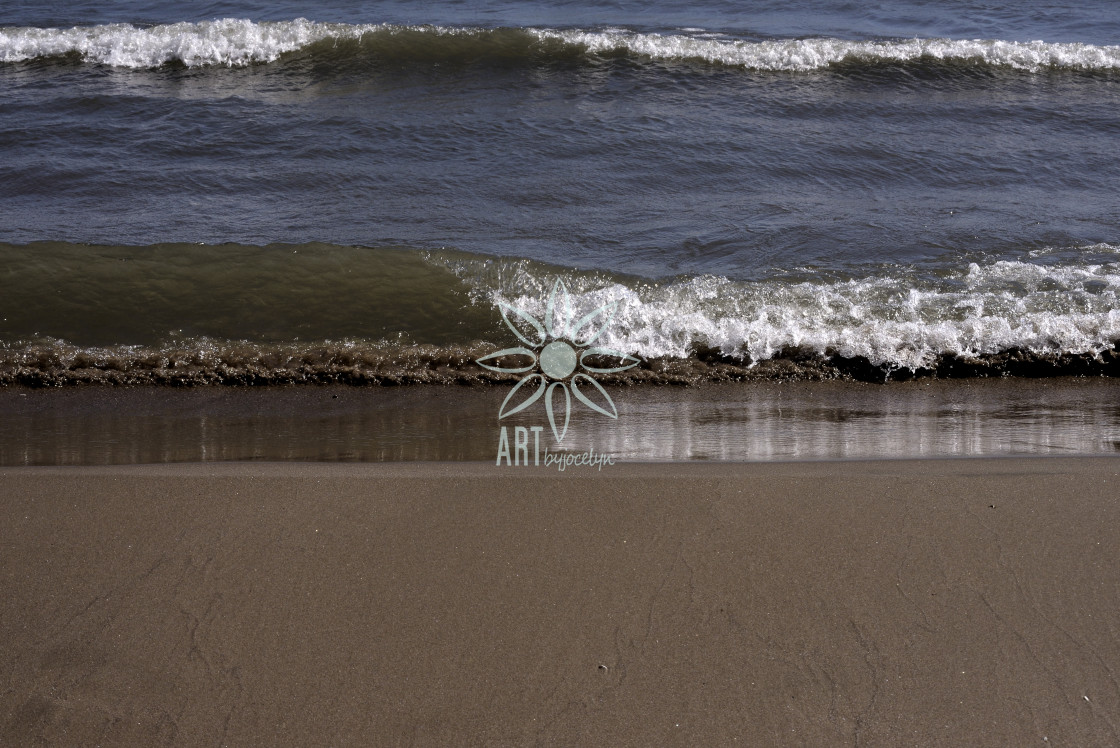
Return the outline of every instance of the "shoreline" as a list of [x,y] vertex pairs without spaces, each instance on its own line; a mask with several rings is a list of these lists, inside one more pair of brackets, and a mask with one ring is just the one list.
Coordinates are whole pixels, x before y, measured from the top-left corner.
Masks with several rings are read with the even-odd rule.
[[607,386],[619,412],[614,420],[573,401],[569,435],[562,443],[553,440],[542,402],[505,420],[497,417],[510,387],[399,387],[301,386],[253,388],[95,387],[50,389],[0,388],[0,465],[121,464],[175,462],[273,461],[316,462],[495,461],[500,450],[500,428],[544,428],[541,451],[606,454],[624,462],[724,461],[729,462],[965,456],[1108,454],[1120,451],[1120,412],[1112,406],[1120,392],[1120,380],[1106,378],[1000,379],[896,382],[884,385],[847,382],[765,382],[713,384],[689,388]]
[[0,544],[7,560],[0,582],[0,672],[8,686],[0,695],[0,741],[18,744],[556,744],[579,745],[874,744],[1105,745],[1118,738],[1120,640],[1112,624],[1120,593],[1113,577],[1120,553],[1110,534],[1120,521],[1118,458],[1056,458],[620,465],[601,472],[521,472],[468,463],[379,464],[239,463],[0,469]]
[[[485,369],[476,362],[504,346],[479,340],[434,345],[378,341],[323,341],[275,343],[200,339],[159,344],[82,346],[59,340],[27,345],[0,347],[0,387],[56,388],[105,387],[135,387],[388,386],[393,387],[433,385],[479,387],[517,383],[519,375]],[[748,355],[732,356],[710,347],[695,344],[686,357],[661,356],[644,360],[635,368],[596,376],[602,384],[625,386],[690,386],[735,383],[856,382],[963,381],[1004,378],[1120,377],[1120,341],[1097,352],[1037,352],[1019,347],[974,355],[939,353],[916,369],[872,361],[864,356],[849,356],[798,348],[787,348],[753,362]]]

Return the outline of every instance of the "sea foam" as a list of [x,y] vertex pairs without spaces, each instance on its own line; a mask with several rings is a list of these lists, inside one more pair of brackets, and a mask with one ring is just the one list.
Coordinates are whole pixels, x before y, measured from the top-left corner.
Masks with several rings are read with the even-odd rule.
[[843,63],[904,63],[927,60],[1001,66],[1030,71],[1048,68],[1083,70],[1120,69],[1120,47],[1073,43],[1021,42],[993,40],[914,39],[895,41],[853,41],[829,38],[792,39],[755,42],[729,39],[714,39],[693,35],[662,35],[625,32],[536,31],[543,38],[559,38],[569,43],[582,45],[594,53],[622,50],[660,60],[695,60],[762,71],[812,71]]
[[[360,40],[362,48],[375,51],[393,36],[405,33],[426,36],[437,47],[441,40],[455,36],[460,49],[465,37],[477,46],[476,54],[483,58],[489,53],[509,53],[497,35],[524,34],[527,52],[541,52],[546,47],[596,56],[615,52],[662,61],[694,61],[761,71],[805,72],[840,64],[894,64],[929,61],[1006,67],[1021,70],[1065,69],[1087,71],[1120,69],[1120,46],[1032,41],[921,39],[860,41],[826,38],[750,41],[694,30],[668,34],[642,33],[621,29],[592,30],[512,29],[324,23],[300,19],[278,22],[257,22],[241,19],[225,19],[192,23],[187,22],[146,27],[118,24],[65,28],[0,27],[0,63],[74,54],[89,62],[128,68],[153,68],[175,61],[188,66],[240,66],[277,61],[281,56],[325,40]],[[392,54],[410,54],[397,48]]]
[[236,66],[275,61],[284,53],[297,50],[322,39],[361,35],[363,27],[316,23],[301,19],[284,22],[256,22],[238,19],[225,19],[196,23],[179,23],[140,28],[127,24],[115,24],[65,29],[45,28],[0,28],[0,61],[10,62],[76,53],[86,61],[125,68],[151,68],[175,61],[190,67],[211,65]]
[[[973,263],[941,278],[919,278],[902,272],[885,272],[847,280],[790,282],[780,279],[745,282],[717,276],[701,276],[657,284],[596,283],[593,278],[568,278],[575,317],[607,304],[617,304],[615,317],[596,344],[647,358],[686,357],[699,346],[719,350],[727,356],[757,363],[796,349],[825,356],[861,357],[886,370],[930,367],[942,356],[977,357],[1020,348],[1037,355],[1098,354],[1112,348],[1120,338],[1120,263],[1051,266],[1023,261],[999,261],[984,265]],[[491,298],[543,316],[550,277],[522,265],[519,276],[510,273],[504,287],[488,291]]]

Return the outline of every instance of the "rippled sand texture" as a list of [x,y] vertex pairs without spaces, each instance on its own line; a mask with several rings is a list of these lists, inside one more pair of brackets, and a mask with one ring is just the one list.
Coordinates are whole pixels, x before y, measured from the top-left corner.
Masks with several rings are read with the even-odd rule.
[[600,473],[502,472],[491,466],[214,465],[0,470],[0,536],[5,572],[0,578],[0,742],[7,744],[267,745],[396,744],[731,745],[1112,745],[1118,741],[1118,545],[1117,459],[1031,459],[758,465],[615,466]]

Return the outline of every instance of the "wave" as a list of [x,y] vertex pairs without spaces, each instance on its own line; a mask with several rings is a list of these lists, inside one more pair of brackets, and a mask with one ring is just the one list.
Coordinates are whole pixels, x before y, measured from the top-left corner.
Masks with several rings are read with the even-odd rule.
[[805,72],[847,65],[866,66],[933,63],[1002,68],[1034,72],[1046,70],[1113,71],[1120,69],[1120,46],[1032,41],[921,39],[855,41],[831,38],[747,40],[699,31],[659,34],[617,29],[596,30],[525,28],[484,28],[323,23],[300,19],[278,22],[255,22],[241,18],[139,27],[125,23],[65,29],[18,27],[0,27],[0,62],[76,57],[86,62],[126,68],[154,68],[166,65],[237,67],[273,63],[295,53],[366,56],[377,60],[426,61],[435,59],[527,61],[578,59],[591,60],[621,56],[664,62],[695,62],[766,72]]
[[710,275],[653,279],[454,251],[309,245],[159,245],[151,247],[93,247],[55,242],[0,246],[0,258],[10,272],[0,283],[0,299],[6,299],[0,335],[0,383],[245,384],[313,382],[482,384],[507,380],[474,364],[475,359],[518,343],[502,321],[502,308],[515,307],[543,322],[550,293],[558,280],[569,290],[572,320],[612,304],[614,313],[595,344],[639,357],[645,363],[608,381],[679,383],[734,379],[856,378],[870,380],[916,376],[1120,374],[1120,246],[1109,244],[1035,251],[1016,259],[962,262],[948,258],[911,266],[879,265],[845,273],[807,268],[746,280]]
[[[1038,361],[1078,355],[1097,360],[1120,342],[1120,261],[1047,263],[1035,261],[1003,260],[956,269],[939,267],[935,273],[885,266],[864,277],[830,280],[808,271],[807,278],[796,282],[779,276],[762,281],[739,281],[717,276],[683,278],[665,283],[613,282],[595,275],[568,275],[576,316],[610,304],[617,304],[612,326],[604,332],[601,345],[650,359],[685,359],[703,350],[751,366],[774,359],[807,356],[823,359],[860,360],[884,373],[944,369],[946,362],[990,361],[1013,350]],[[552,275],[527,263],[477,278],[473,287],[495,305],[506,304],[543,316]],[[1120,253],[1120,247],[1102,244],[1083,249],[1081,254],[1107,257]],[[470,284],[470,268],[457,271]]]
[[681,35],[655,35],[624,32],[562,32],[560,38],[571,44],[581,45],[594,54],[622,51],[656,60],[697,61],[760,71],[806,72],[842,65],[887,65],[923,62],[950,63],[998,67],[1035,72],[1047,69],[1088,70],[1114,70],[1120,68],[1120,46],[1099,46],[1076,43],[1021,42],[994,40],[915,39],[890,41],[853,41],[829,38],[758,41],[712,39]]

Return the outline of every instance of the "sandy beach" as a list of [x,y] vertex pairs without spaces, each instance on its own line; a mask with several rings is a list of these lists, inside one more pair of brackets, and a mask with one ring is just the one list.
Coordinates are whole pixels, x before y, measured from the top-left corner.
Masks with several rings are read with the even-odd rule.
[[492,464],[208,464],[0,469],[0,642],[0,745],[1115,745],[1120,739],[1120,646],[1117,458],[1098,457],[826,462],[616,465],[600,472],[497,469]]

